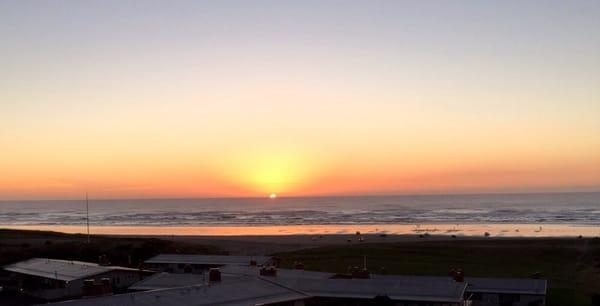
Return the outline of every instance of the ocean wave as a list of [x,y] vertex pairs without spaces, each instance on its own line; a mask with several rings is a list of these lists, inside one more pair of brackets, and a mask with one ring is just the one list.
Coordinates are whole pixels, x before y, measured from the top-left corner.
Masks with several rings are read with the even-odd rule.
[[[198,199],[176,200],[103,200],[90,202],[90,222],[94,225],[150,226],[173,225],[308,225],[360,224],[481,223],[542,223],[584,225],[600,225],[600,193],[582,194],[550,194],[517,196],[513,195],[464,196],[382,197],[297,198],[271,200],[255,199]],[[80,201],[15,201],[0,203],[0,225],[80,225],[86,222],[86,213]]]

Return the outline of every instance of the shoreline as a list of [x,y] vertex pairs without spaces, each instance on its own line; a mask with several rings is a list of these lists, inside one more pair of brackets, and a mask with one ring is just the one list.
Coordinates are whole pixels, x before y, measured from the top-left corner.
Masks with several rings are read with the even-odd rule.
[[[580,239],[576,236],[505,236],[463,235],[435,234],[423,235],[415,233],[382,235],[377,233],[361,232],[360,236],[355,233],[303,234],[282,234],[272,235],[266,234],[210,235],[203,235],[197,232],[177,235],[167,234],[150,234],[136,233],[119,228],[117,233],[101,233],[90,231],[92,241],[100,242],[112,239],[116,241],[133,239],[137,241],[144,241],[148,239],[173,243],[184,246],[207,246],[214,247],[231,255],[264,255],[285,252],[293,252],[324,247],[347,247],[368,248],[379,245],[397,246],[441,244],[467,244],[475,246],[491,244],[500,246],[505,244],[520,243],[572,243],[578,241],[598,241],[598,236],[583,236],[584,239]],[[13,244],[17,247],[22,244],[43,246],[48,241],[55,243],[85,243],[87,235],[80,233],[70,233],[58,232],[56,228],[38,229],[5,229],[0,226],[0,233],[4,233],[4,243]]]
[[[208,236],[223,237],[246,236],[279,236],[302,235],[310,236],[335,235],[349,235],[358,232],[364,235],[422,235],[474,237],[482,237],[487,233],[493,237],[517,238],[540,237],[600,237],[600,226],[559,224],[444,224],[352,224],[330,225],[230,225],[218,226],[214,225],[192,226],[112,226],[96,225],[90,226],[90,233],[96,235],[155,236]],[[0,225],[0,228],[11,229],[52,231],[73,234],[87,234],[86,225]]]

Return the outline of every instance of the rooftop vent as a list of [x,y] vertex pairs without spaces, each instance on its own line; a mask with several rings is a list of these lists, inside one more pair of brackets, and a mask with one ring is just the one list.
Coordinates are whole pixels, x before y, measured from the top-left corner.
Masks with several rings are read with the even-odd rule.
[[102,254],[104,255],[100,255],[98,259],[98,264],[101,266],[109,266],[110,264],[107,255]]
[[449,272],[449,276],[450,276],[457,282],[464,282],[464,271],[461,269],[453,269]]
[[361,268],[357,266],[353,266],[355,267],[350,267],[349,271],[352,279],[369,279],[370,277],[370,271],[365,268]]
[[209,270],[209,282],[220,282],[221,280],[221,273],[219,268],[212,268],[210,269]]
[[269,266],[260,269],[260,275],[263,276],[272,276],[272,277],[276,276],[277,272],[277,269],[273,266]]

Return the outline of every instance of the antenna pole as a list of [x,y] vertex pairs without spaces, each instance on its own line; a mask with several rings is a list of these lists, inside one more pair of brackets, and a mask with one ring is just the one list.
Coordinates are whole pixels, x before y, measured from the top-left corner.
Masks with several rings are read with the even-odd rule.
[[86,216],[87,234],[87,242],[89,245],[90,241],[90,237],[89,220],[89,207],[88,198],[88,194],[86,191]]

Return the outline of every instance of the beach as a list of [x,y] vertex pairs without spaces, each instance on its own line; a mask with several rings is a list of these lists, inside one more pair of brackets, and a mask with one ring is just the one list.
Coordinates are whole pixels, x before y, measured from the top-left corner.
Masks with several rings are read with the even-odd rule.
[[[365,224],[343,225],[279,225],[245,226],[241,225],[231,226],[90,226],[90,232],[94,234],[109,235],[172,236],[268,236],[275,237],[279,236],[300,235],[309,237],[323,235],[345,235],[359,233],[374,235],[424,235],[481,237],[487,235],[497,237],[600,237],[600,226],[560,224],[514,224],[504,223],[502,224]],[[0,228],[27,230],[35,230],[54,231],[74,234],[78,233],[82,234],[87,233],[87,228],[82,225],[0,225]]]
[[[406,232],[396,233],[389,233],[381,231],[370,226],[354,226],[347,229],[324,227],[216,227],[90,227],[91,237],[152,238],[201,245],[209,245],[217,247],[228,253],[243,255],[262,255],[285,251],[291,251],[315,247],[378,243],[399,243],[421,241],[495,241],[499,240],[556,239],[561,240],[577,238],[600,238],[600,230],[596,227],[568,226],[561,225],[549,226],[543,226],[541,231],[537,225],[511,225],[521,230],[507,232],[507,225],[464,225],[461,230],[454,230],[455,226],[449,225],[432,224],[418,227],[410,225],[400,226]],[[5,228],[5,229],[30,232],[43,231],[53,231],[86,237],[86,227],[26,226]]]

